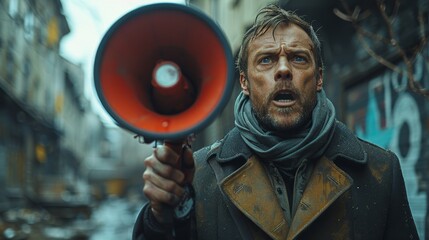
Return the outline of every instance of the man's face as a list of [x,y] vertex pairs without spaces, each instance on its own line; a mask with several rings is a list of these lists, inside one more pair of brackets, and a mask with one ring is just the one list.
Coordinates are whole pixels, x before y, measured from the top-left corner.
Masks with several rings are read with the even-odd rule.
[[248,46],[248,67],[247,74],[243,73],[240,74],[240,83],[244,94],[249,95],[254,110],[258,119],[265,128],[272,131],[284,131],[295,130],[304,125],[310,120],[313,109],[317,100],[316,93],[322,89],[323,80],[322,69],[316,69],[314,55],[314,49],[312,41],[306,33],[301,28],[294,24],[282,24],[277,27],[274,33],[274,39],[272,29],[270,29],[264,34],[252,40]]

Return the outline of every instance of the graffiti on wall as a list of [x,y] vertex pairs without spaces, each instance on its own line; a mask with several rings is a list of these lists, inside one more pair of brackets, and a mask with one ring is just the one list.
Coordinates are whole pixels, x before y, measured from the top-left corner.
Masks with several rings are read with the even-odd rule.
[[[429,140],[425,138],[429,133],[429,99],[422,96],[406,90],[407,80],[406,76],[387,70],[377,76],[364,83],[347,90],[346,120],[349,127],[353,129],[359,137],[395,152],[400,160],[410,205],[421,239],[429,233],[425,226],[427,220],[428,182],[427,175],[429,163]],[[427,88],[429,84],[428,62],[420,54],[414,64],[415,78],[423,86]],[[399,65],[403,67],[404,63]]]

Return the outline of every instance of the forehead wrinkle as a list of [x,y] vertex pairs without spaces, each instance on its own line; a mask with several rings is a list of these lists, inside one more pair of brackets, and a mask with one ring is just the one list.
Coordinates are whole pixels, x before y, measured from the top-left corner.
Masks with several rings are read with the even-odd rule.
[[[298,27],[303,32],[299,31],[298,33],[290,34],[281,34],[277,31],[281,31],[281,27],[277,27],[275,31],[267,31],[263,34],[251,40],[249,45],[253,45],[253,46],[258,48],[266,46],[265,49],[272,48],[277,48],[283,45],[289,48],[303,48],[308,49],[312,52],[314,52],[314,45],[309,37],[303,30]],[[290,29],[293,24],[285,27]]]
[[262,53],[278,53],[283,51],[286,52],[301,52],[312,53],[314,52],[314,48],[310,44],[308,47],[300,46],[300,44],[295,42],[291,43],[283,42],[279,42],[281,43],[258,44],[254,44],[255,54],[256,55],[258,55]]
[[247,47],[247,51],[250,51],[247,60],[249,61],[253,58],[257,58],[262,55],[267,54],[271,54],[274,52],[279,52],[283,49],[280,47],[283,43],[286,47],[284,49],[288,52],[297,52],[302,51],[307,53],[314,63],[316,61],[315,57],[315,53],[316,49],[310,37],[303,29],[293,23],[288,25],[280,25],[273,29],[274,28],[269,29],[262,34],[254,37],[250,41]]

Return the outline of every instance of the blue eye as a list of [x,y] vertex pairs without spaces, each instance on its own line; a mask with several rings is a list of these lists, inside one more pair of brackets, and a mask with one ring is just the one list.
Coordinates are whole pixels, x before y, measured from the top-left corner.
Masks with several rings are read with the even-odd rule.
[[267,64],[272,62],[270,61],[272,61],[270,57],[265,57],[263,58],[262,58],[260,62],[263,64]]
[[294,56],[294,61],[301,63],[307,62],[307,59],[305,57],[299,56]]

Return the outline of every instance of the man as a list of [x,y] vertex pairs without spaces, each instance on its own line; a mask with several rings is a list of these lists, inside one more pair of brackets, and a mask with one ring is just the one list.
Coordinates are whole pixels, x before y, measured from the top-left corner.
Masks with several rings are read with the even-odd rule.
[[[160,147],[145,161],[146,169],[143,176],[145,182],[144,191],[149,200],[137,219],[134,231],[134,239],[167,239],[172,235],[182,239],[418,239],[413,219],[411,215],[398,159],[394,154],[357,138],[341,123],[335,120],[335,110],[331,102],[326,98],[323,88],[323,66],[320,43],[312,27],[293,13],[281,9],[274,5],[269,5],[260,11],[253,26],[245,34],[237,63],[242,91],[237,98],[234,111],[236,127],[221,140],[192,154],[190,148],[185,148],[182,157],[184,168],[174,167],[179,155],[167,147]],[[180,202],[179,215],[174,221],[174,230],[167,226],[166,206],[176,207]],[[194,194],[187,192],[185,186],[193,186]]]

